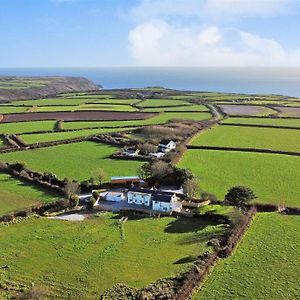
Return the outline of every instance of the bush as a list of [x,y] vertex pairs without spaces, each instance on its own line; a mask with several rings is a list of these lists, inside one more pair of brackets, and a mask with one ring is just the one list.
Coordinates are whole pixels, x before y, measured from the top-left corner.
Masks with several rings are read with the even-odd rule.
[[70,207],[74,207],[79,205],[79,199],[78,195],[72,195],[70,198]]

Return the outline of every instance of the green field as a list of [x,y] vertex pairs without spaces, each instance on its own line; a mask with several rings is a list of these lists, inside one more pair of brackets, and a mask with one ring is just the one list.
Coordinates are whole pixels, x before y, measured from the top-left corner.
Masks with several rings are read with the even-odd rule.
[[6,114],[15,113],[19,113],[23,112],[28,108],[26,107],[22,107],[8,106],[0,105],[0,114]]
[[300,271],[299,251],[300,247],[300,216],[286,216],[275,213],[259,213],[255,218],[238,248],[231,257],[220,261],[214,268],[207,280],[199,291],[194,297],[195,300],[240,299],[248,299],[263,300],[267,299],[282,300],[280,299],[290,300],[299,299]]
[[26,122],[6,123],[0,123],[0,133],[5,133],[9,134],[18,133],[25,133],[39,131],[51,131],[53,130],[56,123],[56,121],[34,121],[30,122]]
[[149,112],[155,112],[172,111],[193,111],[197,112],[200,111],[201,112],[205,111],[209,111],[207,107],[203,105],[184,105],[186,106],[169,107],[165,107],[147,108],[142,111]]
[[12,211],[25,208],[38,203],[47,203],[56,200],[58,196],[51,195],[43,190],[37,187],[31,186],[16,179],[6,174],[0,173],[0,215],[2,215]]
[[110,159],[109,156],[119,150],[119,148],[92,142],[80,142],[82,143],[68,144],[32,150],[0,154],[0,160],[13,162],[16,161],[25,162],[31,169],[42,172],[47,171],[55,173],[61,179],[67,177],[71,179],[83,180],[88,179],[93,175],[95,170],[102,168],[106,171],[109,176],[133,176],[137,174],[137,169],[141,166],[142,162]]
[[162,106],[167,107],[167,106],[186,105],[190,105],[192,104],[186,101],[171,99],[148,99],[144,101],[143,101],[138,104],[139,107],[158,107]]
[[211,114],[207,112],[183,113],[169,112],[171,113],[161,113],[157,115],[152,118],[143,120],[127,121],[96,121],[64,122],[64,129],[76,129],[80,128],[101,127],[115,127],[130,126],[135,127],[149,125],[164,124],[172,120],[181,119],[186,120],[190,120],[199,121],[209,119],[211,118]]
[[0,147],[2,147],[6,146],[4,139],[1,137],[0,138]]
[[66,106],[40,106],[35,108],[33,112],[38,112],[67,111],[72,111],[89,110],[94,111],[98,110],[111,111],[127,111],[131,112],[133,111],[137,111],[137,109],[129,105],[122,105],[102,104],[80,104],[82,105]]
[[230,147],[249,148],[264,149],[279,150],[300,152],[300,130],[289,129],[259,128],[255,127],[221,126],[217,126],[198,135],[192,140],[191,145],[202,146],[215,146]]
[[0,89],[7,90],[13,90],[31,88],[36,88],[46,86],[44,85],[48,82],[46,80],[32,79],[12,78],[9,79],[7,78],[0,80]]
[[101,217],[88,219],[83,222],[72,222],[39,218],[33,218],[8,226],[0,226],[0,246],[1,250],[0,259],[0,265],[9,265],[9,268],[1,278],[7,282],[24,283],[30,285],[32,281],[37,286],[44,287],[49,294],[60,299],[96,299],[107,289],[118,283],[124,283],[136,287],[142,287],[154,281],[167,276],[172,276],[187,269],[191,263],[179,263],[180,259],[194,257],[211,249],[205,244],[214,235],[223,233],[225,228],[221,225],[216,225],[200,219],[190,218],[176,218],[167,217],[161,218],[129,219],[123,226],[123,239],[118,221],[120,215],[107,214]]
[[91,102],[91,99],[81,98],[70,98],[58,97],[56,98],[49,98],[34,100],[19,100],[11,102],[13,105],[20,106],[24,106],[22,105],[29,106],[42,106],[61,105],[77,105],[82,104],[87,102]]
[[100,129],[90,129],[74,131],[60,132],[33,134],[20,135],[21,139],[27,144],[31,144],[45,142],[55,141],[80,137],[82,137],[99,134],[109,133],[114,132],[125,131],[133,129],[134,128],[118,128],[114,129],[110,128],[102,129],[98,128]]
[[279,126],[283,126],[300,127],[300,119],[289,119],[271,118],[229,118],[222,121],[222,123],[229,124],[249,124],[262,125]]
[[201,189],[216,194],[219,199],[223,199],[228,189],[233,186],[238,185],[243,185],[251,187],[258,197],[257,202],[266,203],[284,203],[291,206],[300,206],[300,188],[299,184],[300,178],[300,158],[291,156],[272,154],[249,153],[225,151],[193,150],[188,150],[180,162],[179,166],[191,169],[195,176],[199,177]]

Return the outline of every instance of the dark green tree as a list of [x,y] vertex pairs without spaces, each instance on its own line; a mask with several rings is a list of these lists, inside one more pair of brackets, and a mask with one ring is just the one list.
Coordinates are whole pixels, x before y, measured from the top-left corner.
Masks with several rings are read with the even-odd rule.
[[225,201],[226,201],[230,204],[236,206],[243,206],[247,204],[251,201],[257,198],[255,194],[249,187],[241,186],[236,186],[229,189],[225,197]]

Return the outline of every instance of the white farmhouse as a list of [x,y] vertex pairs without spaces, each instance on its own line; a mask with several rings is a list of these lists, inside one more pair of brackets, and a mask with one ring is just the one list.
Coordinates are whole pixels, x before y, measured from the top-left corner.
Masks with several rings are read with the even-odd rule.
[[150,209],[157,211],[166,212],[179,211],[183,208],[181,202],[177,201],[178,199],[175,193],[166,192],[153,190],[149,189],[135,188],[130,188],[127,194],[127,202],[130,204],[134,204],[147,206],[149,210]]
[[158,194],[154,194],[152,198],[152,209],[157,211],[168,212],[174,211],[178,206],[177,198],[175,194],[160,194],[156,193]]
[[158,151],[156,152],[160,152],[165,153],[171,151],[171,150],[176,148],[176,143],[172,140],[168,139],[164,139],[162,140],[161,140],[158,146]]
[[149,206],[151,205],[151,201],[153,190],[136,188],[132,188],[128,190],[127,197],[127,202],[130,204],[135,204]]

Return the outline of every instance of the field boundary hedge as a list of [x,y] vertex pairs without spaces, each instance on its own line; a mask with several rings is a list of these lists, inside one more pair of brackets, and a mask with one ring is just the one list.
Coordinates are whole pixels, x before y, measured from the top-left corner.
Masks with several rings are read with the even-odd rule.
[[187,145],[187,149],[190,150],[208,150],[227,151],[244,152],[261,153],[276,154],[294,156],[300,156],[300,152],[289,151],[277,150],[266,149],[260,148],[262,149],[256,148],[247,148],[231,147],[211,146],[201,146],[191,145]]
[[246,127],[251,127],[266,128],[283,129],[289,129],[296,130],[300,130],[300,127],[288,126],[284,126],[270,125],[258,124],[254,124],[236,123],[226,123],[220,122],[219,125],[224,126],[229,126]]
[[266,116],[259,116],[243,115],[231,115],[228,117],[233,118],[260,118],[265,119],[263,118],[272,119],[300,119],[300,117],[286,117],[274,115]]
[[38,204],[22,209],[13,211],[6,214],[0,216],[0,222],[8,223],[13,221],[17,218],[25,218],[33,214],[37,214],[43,216],[46,212],[48,213],[57,212],[70,207],[70,201],[66,199],[61,199],[54,202],[49,203],[45,204]]

